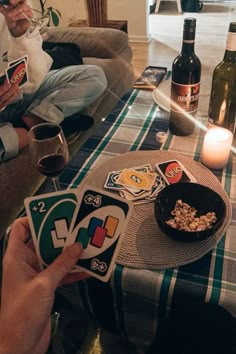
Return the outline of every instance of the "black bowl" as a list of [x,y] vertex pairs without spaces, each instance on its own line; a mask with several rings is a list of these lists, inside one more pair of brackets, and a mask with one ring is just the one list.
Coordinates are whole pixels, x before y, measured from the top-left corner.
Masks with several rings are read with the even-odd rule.
[[[189,242],[203,240],[214,234],[222,224],[225,218],[226,212],[226,206],[224,201],[220,195],[213,190],[200,184],[196,183],[183,182],[167,186],[159,193],[154,203],[154,210],[156,221],[164,233],[175,240]],[[208,212],[215,212],[217,219],[216,223],[211,228],[201,231],[186,231],[177,229],[167,224],[166,221],[173,217],[170,212],[175,208],[176,201],[180,199],[197,210],[197,216],[205,215]]]

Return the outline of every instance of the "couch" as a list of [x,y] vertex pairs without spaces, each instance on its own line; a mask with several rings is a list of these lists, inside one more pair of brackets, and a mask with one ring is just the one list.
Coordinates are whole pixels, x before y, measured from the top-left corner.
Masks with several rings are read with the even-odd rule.
[[[72,42],[78,44],[81,49],[81,54],[85,64],[94,64],[100,66],[105,72],[108,84],[107,89],[100,98],[89,107],[85,113],[93,116],[95,122],[92,128],[80,134],[79,136],[69,147],[71,157],[77,152],[85,141],[97,128],[103,119],[113,108],[117,102],[132,85],[134,78],[133,70],[131,62],[132,56],[132,52],[128,42],[128,35],[119,30],[104,28],[80,27],[52,28],[46,28],[47,37],[46,41],[67,42]],[[2,238],[6,230],[23,209],[24,205],[24,199],[35,194],[45,178],[31,166],[28,150],[26,147],[16,158],[0,164],[0,194],[1,198],[0,209],[0,238]]]

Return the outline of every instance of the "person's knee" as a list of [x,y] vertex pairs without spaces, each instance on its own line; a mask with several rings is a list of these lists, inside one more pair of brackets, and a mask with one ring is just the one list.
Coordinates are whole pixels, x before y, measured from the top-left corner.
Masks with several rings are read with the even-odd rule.
[[101,68],[97,66],[93,66],[92,70],[93,70],[92,74],[94,78],[94,83],[96,87],[96,92],[100,95],[104,92],[107,87],[107,81],[106,76],[104,72]]

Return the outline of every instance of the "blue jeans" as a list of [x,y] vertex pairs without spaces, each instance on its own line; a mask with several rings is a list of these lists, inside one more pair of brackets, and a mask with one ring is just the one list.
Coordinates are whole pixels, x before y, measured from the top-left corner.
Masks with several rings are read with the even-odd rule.
[[[18,139],[15,131],[12,126],[17,126],[23,115],[34,115],[46,121],[60,124],[63,119],[83,110],[96,100],[102,94],[106,88],[107,84],[106,78],[104,72],[99,67],[92,65],[82,65],[78,66],[70,66],[57,70],[49,71],[44,80],[36,92],[32,94],[26,94],[18,101],[7,106],[4,111],[0,112],[0,137],[5,148],[4,161],[18,154]],[[9,124],[1,124],[2,123],[11,123]]]

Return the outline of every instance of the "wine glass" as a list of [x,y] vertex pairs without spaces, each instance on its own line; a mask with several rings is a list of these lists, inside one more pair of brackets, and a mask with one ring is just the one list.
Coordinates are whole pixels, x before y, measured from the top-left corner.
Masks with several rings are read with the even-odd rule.
[[[32,18],[28,16],[25,12],[21,11],[21,12],[26,19],[30,22],[30,26],[28,28],[26,32],[26,37],[31,38],[32,38],[39,34],[41,29],[42,29],[48,25],[50,18],[50,16],[48,12],[46,12],[41,16],[36,18]],[[10,4],[9,0],[0,0],[0,5],[6,6],[10,5]]]
[[42,29],[48,25],[50,17],[48,13],[44,13],[41,17],[33,18],[31,18],[28,16],[23,12],[22,13],[26,19],[30,22],[30,26],[28,28],[26,32],[26,37],[31,38],[32,38],[39,34],[41,29]]
[[60,190],[59,176],[63,171],[65,167],[69,160],[69,153],[67,143],[61,127],[62,126],[52,123],[43,123],[35,126],[30,129],[28,133],[29,141],[29,148],[32,160],[33,163],[40,173],[48,177],[52,178],[53,183],[56,190]]

